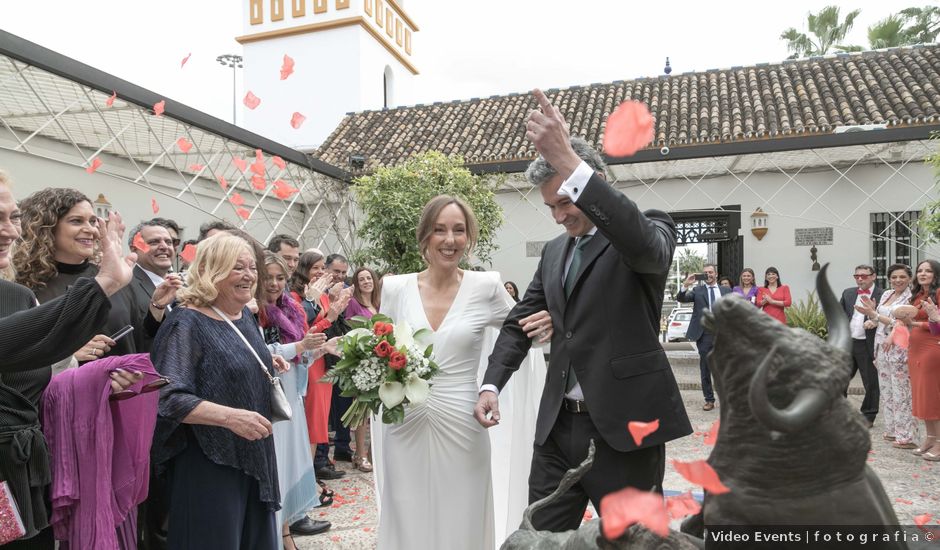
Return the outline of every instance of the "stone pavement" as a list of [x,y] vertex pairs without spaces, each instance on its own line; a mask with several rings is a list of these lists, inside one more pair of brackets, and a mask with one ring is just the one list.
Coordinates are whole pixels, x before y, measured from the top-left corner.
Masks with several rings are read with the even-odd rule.
[[[871,431],[873,444],[868,464],[880,478],[889,497],[894,503],[895,510],[901,524],[913,524],[913,516],[931,512],[936,520],[940,520],[940,463],[927,462],[907,451],[895,449],[881,437],[882,427],[880,416]],[[298,547],[305,550],[318,549],[375,549],[377,518],[372,474],[351,471],[345,478],[327,483],[337,494],[337,501],[331,508],[313,510],[310,515],[314,518],[331,521],[334,527],[327,533],[309,537],[294,537]],[[687,461],[707,458],[711,448],[703,444],[703,436],[718,417],[718,409],[708,413],[702,410],[702,397],[699,389],[683,389],[682,394],[695,434],[667,444],[667,459]],[[667,462],[664,486],[665,491],[700,491],[675,472]],[[856,410],[861,402],[861,397],[852,393],[849,398]],[[340,462],[337,467],[348,470],[350,463]]]

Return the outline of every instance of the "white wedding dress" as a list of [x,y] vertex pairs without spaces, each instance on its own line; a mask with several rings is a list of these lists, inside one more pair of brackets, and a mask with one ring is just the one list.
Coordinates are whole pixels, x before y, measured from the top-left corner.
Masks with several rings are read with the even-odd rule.
[[[442,370],[432,379],[430,397],[425,404],[407,407],[403,424],[387,425],[373,419],[373,449],[379,506],[378,549],[441,550],[491,550],[517,527],[522,512],[526,504],[527,481],[538,399],[544,379],[545,366],[539,350],[531,352],[541,365],[541,373],[527,375],[538,387],[534,406],[528,396],[536,387],[518,393],[508,384],[499,397],[504,425],[496,437],[498,446],[491,455],[489,434],[472,416],[479,392],[478,375],[482,354],[490,354],[495,331],[487,338],[487,328],[499,328],[513,304],[496,272],[465,272],[453,304],[439,327],[427,340],[434,345],[434,357]],[[397,322],[407,322],[413,330],[430,328],[418,289],[416,273],[387,277],[383,280],[381,312]],[[498,516],[494,515],[494,491],[491,460],[498,470],[496,493]],[[522,426],[529,433],[514,433],[516,425]],[[504,396],[511,411],[503,412]],[[521,370],[531,369],[531,359]]]

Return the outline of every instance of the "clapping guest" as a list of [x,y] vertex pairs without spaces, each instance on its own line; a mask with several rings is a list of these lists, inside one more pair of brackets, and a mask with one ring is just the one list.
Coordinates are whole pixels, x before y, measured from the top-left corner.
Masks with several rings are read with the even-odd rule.
[[[47,188],[30,195],[22,201],[22,240],[16,251],[14,261],[17,273],[17,282],[33,290],[40,303],[44,303],[63,294],[81,278],[92,278],[98,274],[98,268],[93,261],[99,253],[100,229],[90,199],[75,189]],[[154,336],[165,313],[164,306],[174,299],[176,288],[173,283],[164,283],[155,290],[150,304],[141,304],[130,288],[125,287],[110,297],[112,307],[103,333],[97,335],[74,354],[78,362],[90,361],[110,355],[124,355],[138,352],[145,339]],[[109,337],[128,325],[134,326],[134,332],[116,342]]]
[[[370,318],[379,311],[381,294],[378,275],[371,269],[366,267],[360,267],[353,273],[353,294],[346,309],[345,318],[349,319],[356,317]],[[352,458],[353,467],[364,472],[371,472],[373,468],[369,458],[368,448],[366,444],[366,435],[369,430],[369,421],[367,417],[361,426],[355,427],[355,452]]]
[[290,269],[286,261],[279,255],[269,251],[264,256],[263,300],[259,312],[259,318],[267,344],[292,363],[291,368],[279,375],[285,393],[295,413],[290,420],[274,424],[274,439],[277,459],[279,487],[282,498],[278,524],[282,526],[282,542],[287,550],[296,548],[290,534],[311,535],[324,532],[331,527],[330,522],[310,519],[305,512],[319,505],[317,487],[306,419],[303,410],[303,397],[307,389],[307,369],[312,361],[324,354],[325,334],[308,332],[303,310],[285,290]]
[[940,262],[933,260],[925,260],[918,264],[915,275],[916,279],[912,289],[911,305],[919,309],[912,322],[908,353],[908,361],[912,395],[912,415],[924,421],[926,433],[924,442],[914,453],[922,456],[925,460],[935,462],[940,461],[940,371],[937,367],[940,362],[940,346],[929,328],[928,305],[936,306],[940,301]]
[[504,286],[509,294],[515,302],[519,302],[520,299],[519,296],[518,288],[515,283],[511,281],[507,281]]
[[733,292],[741,296],[756,306],[761,307],[757,303],[758,288],[755,283],[756,279],[754,272],[751,268],[744,268],[740,276],[740,284],[733,287]]
[[786,324],[786,317],[785,308],[790,307],[792,302],[789,287],[781,282],[779,271],[774,267],[768,267],[765,272],[765,280],[764,287],[758,290],[757,303],[760,308],[774,318],[785,324]]
[[274,516],[280,501],[271,419],[271,387],[268,376],[275,373],[275,363],[247,306],[253,298],[258,277],[254,251],[242,238],[220,233],[201,242],[187,276],[187,287],[179,292],[179,306],[160,329],[151,354],[156,370],[173,381],[162,389],[152,454],[157,473],[168,476],[169,517],[168,548],[277,549],[280,532]]

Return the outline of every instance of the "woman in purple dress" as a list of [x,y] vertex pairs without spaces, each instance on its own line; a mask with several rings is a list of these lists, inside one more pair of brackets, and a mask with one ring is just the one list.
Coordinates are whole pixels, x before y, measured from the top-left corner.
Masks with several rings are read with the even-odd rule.
[[[361,317],[370,318],[379,310],[381,290],[376,273],[368,267],[361,267],[354,272],[352,279],[353,285],[353,295],[346,309],[345,316],[347,320],[357,316]],[[373,470],[366,444],[366,433],[370,430],[368,418],[362,425],[355,428],[355,453],[353,457],[353,466],[363,472],[369,472]]]
[[758,292],[757,287],[754,283],[756,278],[754,271],[750,268],[744,268],[740,277],[740,285],[734,286],[732,291],[743,297],[753,304],[757,305],[756,301]]

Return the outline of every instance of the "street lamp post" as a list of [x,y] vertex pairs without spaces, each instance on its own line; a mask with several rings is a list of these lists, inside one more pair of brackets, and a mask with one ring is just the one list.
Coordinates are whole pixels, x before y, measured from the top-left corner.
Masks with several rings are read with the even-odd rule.
[[233,125],[236,121],[236,68],[243,68],[243,57],[235,54],[224,54],[217,57],[217,62],[224,66],[232,68],[233,80],[233,88],[232,92],[233,98]]

